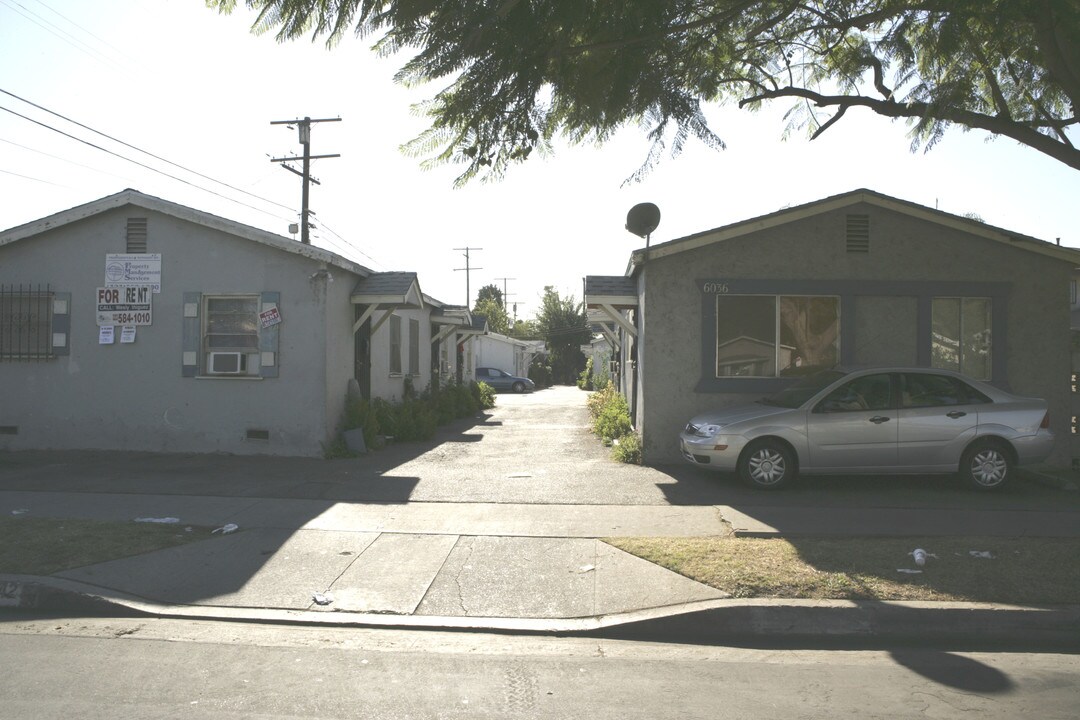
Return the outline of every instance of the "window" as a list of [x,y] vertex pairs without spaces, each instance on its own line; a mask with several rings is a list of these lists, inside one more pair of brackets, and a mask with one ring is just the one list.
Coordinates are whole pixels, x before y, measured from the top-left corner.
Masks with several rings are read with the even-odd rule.
[[931,367],[958,371],[980,380],[991,379],[992,360],[992,302],[990,298],[934,298],[932,302],[932,320]]
[[891,379],[889,374],[883,373],[859,377],[839,387],[823,399],[817,408],[823,412],[841,412],[845,411],[886,410],[892,407]]
[[903,377],[903,388],[901,394],[901,406],[905,408],[935,407],[944,406],[989,403],[990,399],[965,383],[953,377],[923,373],[906,373]]
[[401,318],[393,314],[389,320],[390,343],[389,353],[390,374],[399,376],[402,372],[401,344],[402,340]]
[[52,357],[51,348],[50,307],[52,296],[48,291],[41,292],[5,292],[0,295],[0,359],[40,359]]
[[409,319],[409,374],[417,377],[420,373],[420,325],[419,320],[413,319]]
[[254,296],[205,297],[205,322],[203,336],[203,372],[208,375],[257,375],[259,370],[259,298]]
[[742,296],[718,295],[716,310],[717,324],[716,377],[774,377],[806,374],[815,370],[836,366],[839,356],[839,297],[826,297],[746,295]]
[[0,360],[45,360],[68,354],[67,340],[68,336],[70,293],[55,293],[47,286],[18,286],[0,285]]

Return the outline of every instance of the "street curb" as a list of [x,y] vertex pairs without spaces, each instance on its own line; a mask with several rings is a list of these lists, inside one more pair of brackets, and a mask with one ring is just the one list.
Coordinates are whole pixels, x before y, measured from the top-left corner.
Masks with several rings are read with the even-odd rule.
[[1036,606],[948,602],[740,599],[711,600],[608,615],[568,618],[449,617],[358,613],[338,611],[158,604],[111,590],[64,579],[32,576],[0,576],[0,609],[10,609],[97,614],[144,615],[167,618],[352,627],[597,636],[625,639],[706,642],[752,639],[821,640],[881,640],[911,642],[971,641],[1047,645],[1080,649],[1080,605]]

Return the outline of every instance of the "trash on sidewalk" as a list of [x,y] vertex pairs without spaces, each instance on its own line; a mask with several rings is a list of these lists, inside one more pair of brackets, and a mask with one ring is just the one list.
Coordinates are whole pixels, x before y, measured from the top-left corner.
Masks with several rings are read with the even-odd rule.
[[212,531],[212,533],[220,533],[224,535],[234,532],[239,529],[238,525],[233,523],[229,523]]
[[29,509],[22,508],[16,509],[11,511],[11,514],[16,516],[25,514],[30,512]]
[[921,548],[917,548],[910,553],[909,553],[913,558],[916,565],[921,567],[925,565],[927,559],[930,558],[937,559],[936,555],[932,553],[929,553],[925,550]]
[[321,593],[317,592],[312,594],[312,598],[315,603],[322,606],[328,605],[333,602],[333,597],[328,593]]
[[595,570],[595,566],[593,565],[585,565],[580,567],[580,572],[583,573],[589,572]]
[[971,550],[968,555],[975,558],[990,559],[996,559],[991,551],[979,551]]
[[923,572],[922,570],[902,568],[897,570],[898,573],[911,574],[922,574]]
[[148,523],[171,524],[175,524],[180,522],[179,518],[171,517],[156,518],[150,517],[144,517],[140,518],[136,518],[134,521],[138,523]]

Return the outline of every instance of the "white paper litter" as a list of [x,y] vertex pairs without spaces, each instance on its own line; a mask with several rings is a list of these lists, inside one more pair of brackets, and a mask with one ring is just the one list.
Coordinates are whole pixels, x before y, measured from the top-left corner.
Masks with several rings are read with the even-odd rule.
[[924,572],[922,570],[910,569],[902,568],[897,570],[898,573],[911,574],[920,574]]
[[968,552],[970,556],[976,558],[991,559],[995,559],[995,556],[989,551],[975,551],[973,550]]
[[216,533],[227,534],[234,532],[239,529],[238,525],[233,523],[229,523],[225,525],[212,531],[212,533]]
[[586,565],[580,567],[580,572],[583,573],[595,570],[595,566],[593,565]]
[[148,517],[144,517],[140,518],[136,518],[134,522],[143,523],[175,524],[180,522],[179,518],[171,517],[156,518]]
[[21,508],[22,509],[17,509],[12,511],[11,514],[16,516],[19,515],[25,514],[30,512],[29,509]]
[[333,602],[333,597],[328,593],[319,593],[317,592],[312,594],[312,598],[315,603],[322,606],[328,605]]

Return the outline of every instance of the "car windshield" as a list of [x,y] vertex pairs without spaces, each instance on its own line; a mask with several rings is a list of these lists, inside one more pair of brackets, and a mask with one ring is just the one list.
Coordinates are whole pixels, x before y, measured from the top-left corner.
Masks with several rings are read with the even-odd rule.
[[762,404],[773,406],[789,408],[798,408],[824,388],[844,376],[844,372],[837,370],[828,370],[803,378],[781,391],[765,397],[758,401]]

